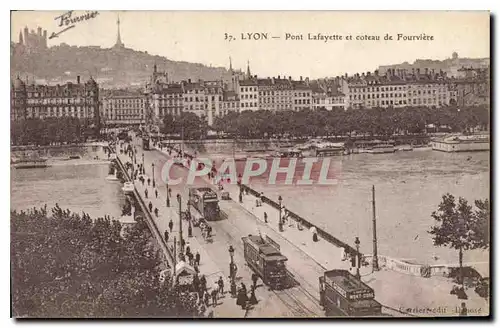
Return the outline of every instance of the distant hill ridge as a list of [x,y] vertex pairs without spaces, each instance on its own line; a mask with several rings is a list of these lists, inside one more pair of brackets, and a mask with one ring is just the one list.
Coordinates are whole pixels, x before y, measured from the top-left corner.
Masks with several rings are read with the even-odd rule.
[[191,79],[216,80],[224,79],[226,81],[230,79],[230,72],[225,67],[208,67],[203,64],[169,60],[165,57],[149,54],[145,52],[123,47],[104,48],[93,46],[80,47],[63,44],[43,49],[37,49],[30,51],[20,44],[11,43],[11,76],[18,74],[24,77],[28,75],[30,79],[39,79],[51,82],[59,81],[76,80],[76,76],[81,75],[83,80],[90,76],[94,77],[102,87],[125,87],[146,82],[152,74],[154,64],[158,65],[158,70],[168,72],[170,82]]

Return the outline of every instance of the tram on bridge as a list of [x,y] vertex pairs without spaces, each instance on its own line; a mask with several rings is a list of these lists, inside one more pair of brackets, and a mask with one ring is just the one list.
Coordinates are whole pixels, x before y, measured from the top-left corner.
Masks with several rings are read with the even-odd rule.
[[319,277],[320,305],[324,307],[327,316],[381,316],[382,305],[375,300],[374,290],[346,270],[331,270],[325,272],[323,277]]
[[288,285],[288,276],[286,266],[287,257],[281,254],[279,245],[270,238],[266,236],[265,240],[262,236],[247,235],[247,237],[243,237],[242,239],[244,246],[244,256],[247,263],[252,270],[261,278],[264,283],[274,289],[285,289]]

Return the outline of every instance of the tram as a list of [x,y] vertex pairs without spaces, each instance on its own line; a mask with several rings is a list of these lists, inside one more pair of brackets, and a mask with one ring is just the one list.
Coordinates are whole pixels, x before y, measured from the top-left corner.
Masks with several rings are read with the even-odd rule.
[[381,316],[381,304],[375,300],[374,290],[358,279],[347,270],[331,270],[325,272],[323,276],[319,278],[320,303],[324,308],[327,316]]
[[[201,217],[198,219],[203,219],[207,221],[214,221],[219,219],[220,210],[218,202],[218,198],[217,193],[208,187],[202,187],[198,188],[189,188],[189,205],[195,208]],[[195,219],[197,216],[195,214]]]
[[286,266],[287,257],[286,257],[280,253],[279,245],[270,238],[266,236],[265,240],[262,236],[247,235],[247,237],[243,237],[242,239],[244,246],[244,256],[246,261],[250,268],[252,268],[255,273],[258,274],[264,283],[273,289],[283,289],[287,287],[288,283],[288,278]]

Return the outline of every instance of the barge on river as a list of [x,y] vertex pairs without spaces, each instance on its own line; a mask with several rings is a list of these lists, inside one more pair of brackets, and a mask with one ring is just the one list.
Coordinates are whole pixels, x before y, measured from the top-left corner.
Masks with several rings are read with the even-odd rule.
[[33,160],[29,159],[31,160],[19,160],[12,163],[13,166],[17,169],[24,169],[41,168],[45,168],[49,166],[46,159],[39,159]]
[[461,152],[484,151],[490,151],[490,139],[489,135],[482,134],[484,135],[453,135],[445,137],[441,139],[435,139],[431,141],[431,145],[433,150],[446,152]]

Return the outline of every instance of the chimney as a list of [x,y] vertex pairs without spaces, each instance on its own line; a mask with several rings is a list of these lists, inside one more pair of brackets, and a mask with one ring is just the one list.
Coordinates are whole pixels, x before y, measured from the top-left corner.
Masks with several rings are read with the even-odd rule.
[[281,77],[279,74],[277,78],[279,81]]
[[188,83],[192,84],[191,83],[191,79],[188,79]]
[[77,79],[77,84],[80,84],[80,77],[78,74]]
[[303,77],[301,75],[300,77],[300,81],[303,81]]
[[379,71],[377,70],[374,71],[376,77],[377,76],[379,75]]
[[42,34],[42,29],[43,28],[39,27],[37,29],[38,36],[40,36],[41,38]]
[[362,75],[363,79],[365,77],[365,73],[363,71]]
[[257,79],[257,75],[254,75],[254,78]]
[[345,73],[345,77],[347,80],[348,76],[348,75],[349,74]]
[[425,68],[425,74],[428,75],[428,68]]
[[371,76],[371,72],[368,71],[367,74],[367,76]]
[[293,80],[292,79],[291,75],[290,77],[289,75],[289,81]]
[[275,84],[275,78],[273,77],[270,79],[272,80],[272,84]]

